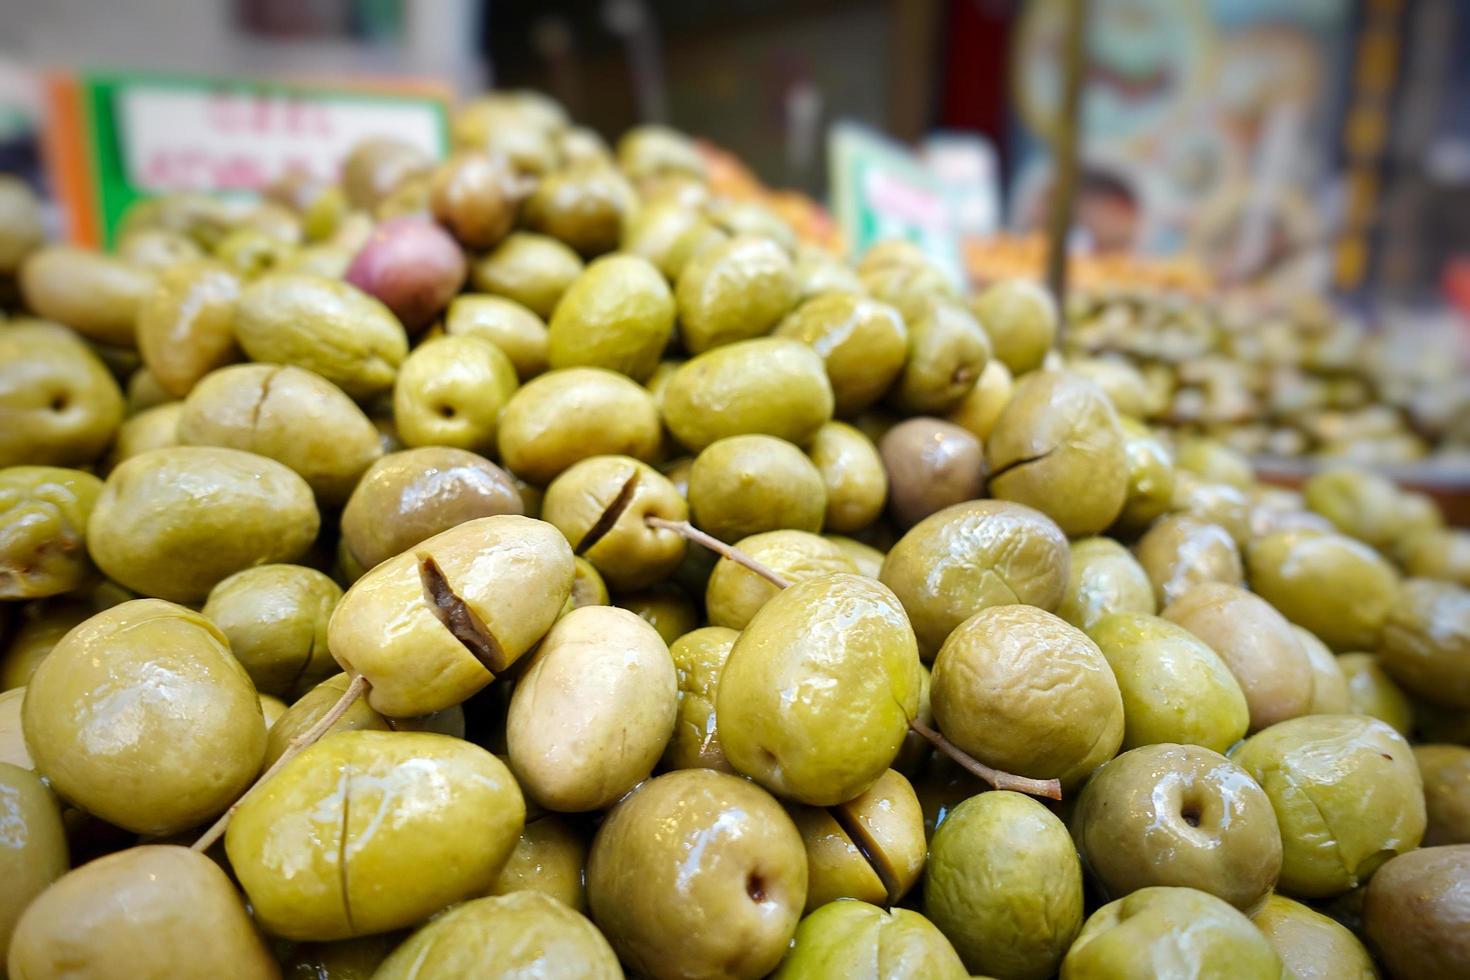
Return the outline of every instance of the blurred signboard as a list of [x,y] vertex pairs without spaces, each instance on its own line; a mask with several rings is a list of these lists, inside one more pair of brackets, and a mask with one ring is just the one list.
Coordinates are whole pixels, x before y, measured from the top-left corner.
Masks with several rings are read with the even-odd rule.
[[248,194],[257,192],[288,171],[301,170],[325,179],[334,179],[343,159],[358,141],[374,135],[392,135],[439,157],[447,150],[447,91],[431,83],[397,80],[323,83],[204,78],[137,73],[52,74],[46,78],[47,160],[70,240],[87,245],[109,244],[127,208],[137,199],[177,190]]

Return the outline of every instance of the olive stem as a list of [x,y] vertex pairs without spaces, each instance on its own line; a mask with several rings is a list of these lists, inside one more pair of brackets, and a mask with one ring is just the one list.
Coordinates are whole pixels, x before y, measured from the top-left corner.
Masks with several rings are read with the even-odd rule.
[[738,549],[700,530],[687,521],[673,521],[648,515],[644,520],[648,526],[659,529],[671,530],[700,545],[750,570],[780,588],[788,587],[793,583]]
[[954,761],[998,790],[1011,790],[1055,800],[1062,800],[1061,786],[1058,779],[1039,780],[1015,775],[990,768],[972,757],[956,746],[943,735],[917,719],[909,719],[910,728]]
[[367,693],[371,685],[364,675],[355,675],[342,695],[317,722],[304,732],[292,738],[283,752],[276,760],[218,819],[190,848],[197,852],[204,852],[224,834],[233,815],[240,805],[290,761],[311,745],[320,740],[357,700]]

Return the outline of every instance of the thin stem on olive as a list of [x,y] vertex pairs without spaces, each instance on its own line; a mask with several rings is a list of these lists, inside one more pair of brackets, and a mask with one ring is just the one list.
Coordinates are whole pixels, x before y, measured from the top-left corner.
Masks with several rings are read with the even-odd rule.
[[698,529],[687,521],[676,521],[650,516],[645,518],[646,525],[654,528],[674,531],[692,542],[699,544],[744,567],[759,575],[779,588],[785,588],[791,585],[790,581],[738,549]]
[[311,745],[321,739],[358,699],[367,693],[371,685],[364,676],[358,675],[353,678],[340,698],[307,730],[291,739],[286,748],[276,760],[219,818],[190,848],[195,851],[204,852],[224,834],[233,814],[246,799],[290,761]]
[[963,751],[948,740],[945,736],[916,719],[909,719],[910,728],[960,765],[998,790],[1011,790],[1055,800],[1062,800],[1061,786],[1058,779],[1039,780],[1015,775],[990,768]]

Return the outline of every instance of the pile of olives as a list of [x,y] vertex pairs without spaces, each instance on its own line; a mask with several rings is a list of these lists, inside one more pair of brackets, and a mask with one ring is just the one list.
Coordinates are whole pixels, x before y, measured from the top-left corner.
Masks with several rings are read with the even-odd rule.
[[1446,528],[1431,502],[1365,470],[1323,472],[1298,493],[1260,484],[1237,448],[1148,427],[1149,403],[1111,367],[1055,349],[1060,315],[1043,289],[1009,280],[967,296],[908,243],[883,243],[852,264],[803,240],[766,205],[712,194],[699,147],[676,131],[640,126],[609,147],[541,96],[497,92],[456,114],[454,155],[437,163],[390,139],[363,143],[332,185],[291,177],[252,206],[181,194],[136,207],[111,253],[47,244],[27,191],[0,190],[0,938],[10,977],[780,977],[784,978],[1445,977],[1470,975],[1470,535]]
[[1271,299],[1245,294],[1210,299],[1136,289],[1097,288],[1072,295],[1065,347],[1072,353],[1071,367],[1093,378],[1133,413],[1183,434],[1213,437],[1247,454],[1373,465],[1407,465],[1427,460],[1460,475],[1470,463],[1470,381],[1465,380],[1463,341],[1454,336],[1404,328],[1372,331],[1360,320],[1339,314],[1320,299]]

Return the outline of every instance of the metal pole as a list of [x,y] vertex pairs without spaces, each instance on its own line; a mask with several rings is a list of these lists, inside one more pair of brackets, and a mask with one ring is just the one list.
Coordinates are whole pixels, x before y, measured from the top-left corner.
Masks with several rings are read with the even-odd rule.
[[1067,242],[1073,218],[1079,163],[1078,159],[1080,100],[1086,64],[1086,36],[1088,0],[1068,0],[1068,20],[1062,67],[1063,75],[1062,97],[1053,146],[1054,179],[1048,215],[1047,282],[1061,314],[1060,330],[1065,328],[1067,276]]

